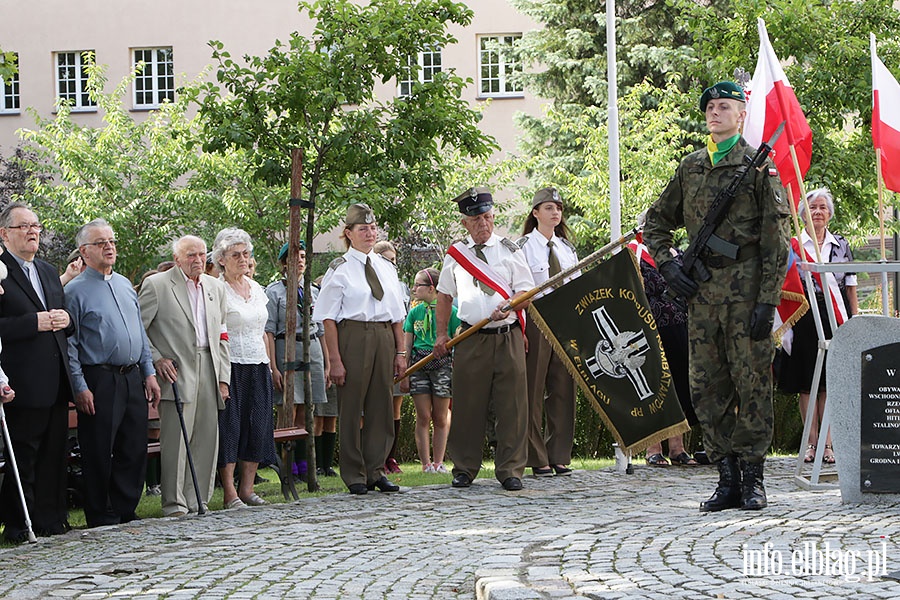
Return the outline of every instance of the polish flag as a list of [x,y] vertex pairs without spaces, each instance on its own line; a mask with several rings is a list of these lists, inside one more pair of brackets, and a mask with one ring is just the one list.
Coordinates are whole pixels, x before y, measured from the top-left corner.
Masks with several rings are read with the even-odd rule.
[[873,96],[872,134],[875,149],[880,152],[882,176],[886,188],[895,192],[900,192],[900,85],[876,54],[875,35],[870,33],[870,39],[872,62]]
[[764,141],[768,141],[782,121],[786,121],[785,134],[776,141],[772,155],[783,185],[790,188],[795,207],[801,199],[801,186],[791,157],[790,146],[795,147],[801,179],[806,174],[810,166],[812,147],[812,133],[794,92],[770,43],[764,21],[759,17],[758,22],[760,45],[758,61],[750,86],[746,120],[743,135],[748,144],[756,148]]

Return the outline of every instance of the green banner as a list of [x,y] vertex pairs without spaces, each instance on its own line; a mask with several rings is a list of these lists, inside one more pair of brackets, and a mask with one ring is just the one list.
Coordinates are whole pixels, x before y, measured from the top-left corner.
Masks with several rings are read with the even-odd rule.
[[582,275],[532,303],[529,309],[530,315],[548,339],[619,444],[626,451],[639,451],[656,442],[690,430],[681,408],[656,325],[645,294],[637,264],[631,251],[622,251]]

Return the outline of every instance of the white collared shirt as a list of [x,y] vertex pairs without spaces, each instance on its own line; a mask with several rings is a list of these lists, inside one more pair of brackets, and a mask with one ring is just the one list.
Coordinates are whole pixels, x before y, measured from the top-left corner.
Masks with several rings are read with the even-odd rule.
[[[839,247],[839,242],[830,231],[826,229],[824,240],[820,249],[822,263],[830,263],[833,249]],[[811,260],[816,260],[816,243],[809,235],[805,228],[801,234],[801,241],[804,249],[808,254]],[[843,279],[844,285],[854,287],[858,285],[857,274],[833,273],[836,279],[839,283]],[[801,260],[806,260],[806,257],[801,257]]]
[[[553,248],[563,271],[577,264],[578,258],[575,252],[569,244],[560,238],[554,233],[551,239],[549,240],[535,228],[525,236],[527,240],[522,248],[531,271],[535,286],[539,286],[549,279],[549,249],[547,245],[549,241],[553,241]],[[537,299],[553,290],[545,290],[533,298]],[[579,272],[565,279],[566,283],[579,275]]]
[[196,284],[189,278],[185,274],[182,269],[176,266],[179,273],[183,276],[194,321],[196,340],[196,344],[198,348],[209,348],[209,343],[205,304],[203,300],[203,290],[200,278]]
[[[344,262],[328,270],[324,276],[313,314],[313,320],[322,321],[329,319],[339,323],[344,320],[375,322],[402,322],[405,318],[406,314],[401,287],[395,266],[381,255],[371,252],[365,254],[351,247],[343,256]],[[365,265],[368,257],[382,286],[384,294],[381,300],[375,299],[365,278]]]
[[[489,317],[495,308],[505,301],[501,295],[496,293],[489,295],[484,293],[471,275],[448,254],[444,257],[444,261],[437,288],[439,292],[458,298],[458,317],[470,325]],[[488,263],[504,280],[513,289],[513,294],[529,290],[534,287],[534,281],[524,253],[520,251],[513,251],[504,245],[500,236],[492,234],[485,244],[483,251]],[[514,322],[517,317],[512,313],[503,322],[491,322],[487,327],[492,328]],[[465,244],[472,250],[476,244],[469,235]]]

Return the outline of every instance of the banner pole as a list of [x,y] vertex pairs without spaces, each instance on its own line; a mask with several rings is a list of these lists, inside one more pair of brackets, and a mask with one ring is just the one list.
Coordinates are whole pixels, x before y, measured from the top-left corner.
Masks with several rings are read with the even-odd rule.
[[[583,259],[573,266],[562,271],[541,284],[533,288],[521,295],[513,298],[501,309],[505,312],[511,310],[529,300],[547,288],[556,286],[569,276],[592,265],[618,248],[626,244],[637,235],[641,228],[636,227],[617,239],[607,244]],[[450,340],[445,344],[448,349],[463,341],[489,323],[491,319],[483,319]],[[394,383],[398,383],[430,362],[434,357],[432,352],[409,367],[406,371],[394,379]]]

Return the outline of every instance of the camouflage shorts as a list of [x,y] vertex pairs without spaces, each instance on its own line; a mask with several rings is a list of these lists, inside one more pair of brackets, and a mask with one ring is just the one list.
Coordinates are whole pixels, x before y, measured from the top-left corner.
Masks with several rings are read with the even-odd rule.
[[446,366],[435,370],[428,371],[421,369],[413,373],[409,376],[410,382],[410,395],[429,394],[438,397],[452,397],[452,366]]

